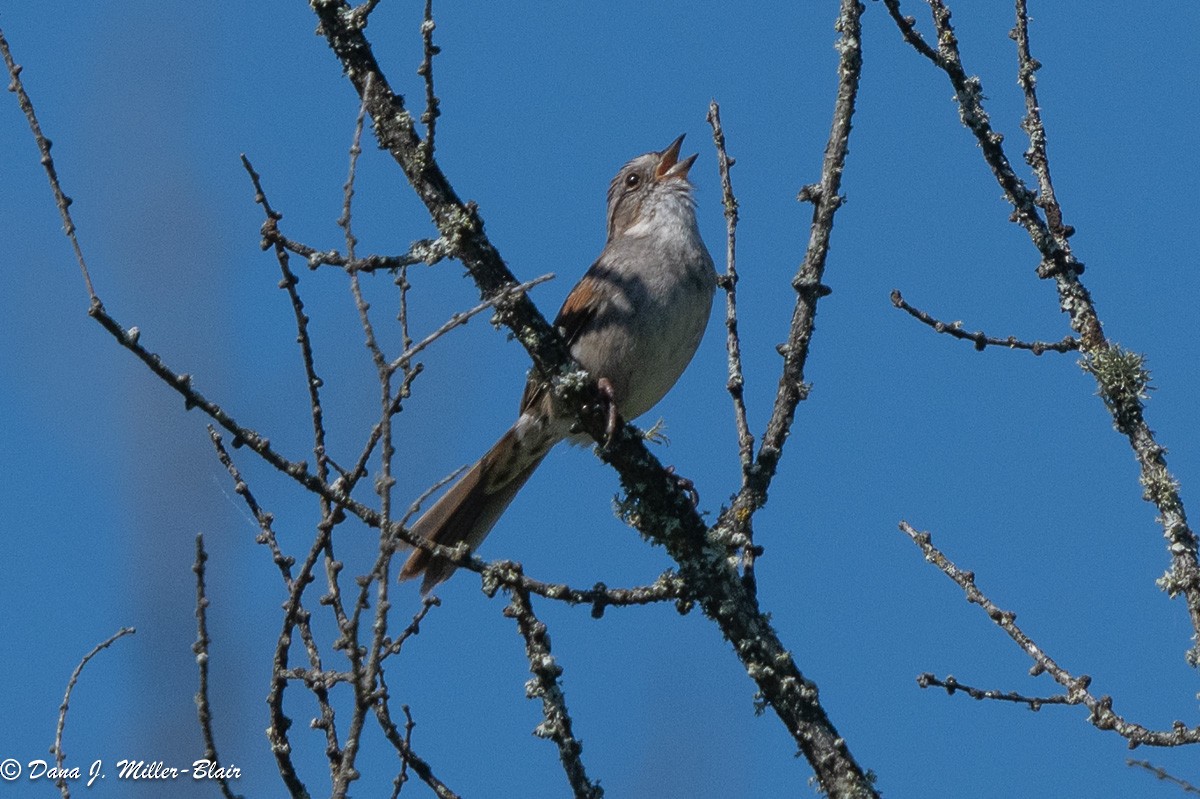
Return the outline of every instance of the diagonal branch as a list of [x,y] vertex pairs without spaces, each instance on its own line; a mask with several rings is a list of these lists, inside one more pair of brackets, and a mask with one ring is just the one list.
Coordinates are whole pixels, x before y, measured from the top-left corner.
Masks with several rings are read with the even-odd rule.
[[[664,545],[680,566],[680,574],[704,612],[722,629],[766,701],[773,707],[812,766],[823,789],[832,796],[876,796],[874,789],[818,702],[816,686],[802,674],[726,555],[726,547],[718,538],[708,539],[704,522],[675,478],[646,450],[642,437],[627,427],[599,455],[619,472],[627,498],[622,509],[627,520],[654,542]],[[403,99],[393,93],[362,30],[347,23],[349,8],[343,0],[310,0],[323,35],[372,116],[375,135],[401,167],[443,237],[474,278],[485,299],[516,281],[485,234],[476,207],[462,203],[433,159],[428,158]],[[799,299],[785,354],[785,368],[776,409],[758,458],[757,501],[761,504],[796,406],[803,393],[802,373],[817,298],[825,291],[820,284],[834,211],[840,203],[838,193],[861,64],[861,2],[842,0],[839,21],[841,58],[833,127],[814,210],[814,221],[808,254],[794,283]],[[530,354],[537,369],[548,378],[571,373],[576,368],[563,341],[528,299],[522,296],[498,304],[497,321],[510,329]],[[600,442],[606,436],[606,420],[599,410],[594,383],[588,381],[581,392],[560,380],[556,390],[567,406],[579,411],[582,428]],[[590,412],[583,406],[590,399],[596,407]]]
[[1200,727],[1189,728],[1181,722],[1175,722],[1171,731],[1153,730],[1127,720],[1113,711],[1112,696],[1097,696],[1090,692],[1091,677],[1084,675],[1076,676],[1060,665],[1016,624],[1016,614],[999,608],[978,588],[973,572],[959,568],[934,546],[929,533],[918,531],[906,522],[901,522],[899,527],[921,550],[926,559],[962,588],[969,603],[979,606],[1034,662],[1033,675],[1047,673],[1068,692],[1064,704],[1083,705],[1090,711],[1088,721],[1098,729],[1111,730],[1129,741],[1131,745],[1172,746],[1200,743]]
[[76,228],[69,209],[73,201],[62,189],[51,153],[52,141],[43,134],[31,100],[25,90],[20,78],[22,67],[16,63],[2,30],[0,30],[0,50],[10,76],[9,90],[17,95],[18,103],[28,122],[41,155],[41,162],[46,172],[58,208],[64,224],[64,232],[70,242],[91,302],[95,304],[99,302],[76,232]]
[[[1082,366],[1097,382],[1098,392],[1113,416],[1116,429],[1127,437],[1138,461],[1144,498],[1157,507],[1172,566],[1157,582],[1171,597],[1183,594],[1194,633],[1192,646],[1185,655],[1190,665],[1200,667],[1200,543],[1189,526],[1178,483],[1168,469],[1164,449],[1143,417],[1145,392],[1149,376],[1140,356],[1125,351],[1106,338],[1094,302],[1080,278],[1084,266],[1073,255],[1068,239],[1074,230],[1062,222],[1062,213],[1051,183],[1045,133],[1037,101],[1035,73],[1040,65],[1030,54],[1026,0],[1017,0],[1014,37],[1018,51],[1018,79],[1026,99],[1026,116],[1022,124],[1032,142],[1025,156],[1037,176],[1041,194],[1033,191],[1016,175],[1003,148],[1003,136],[993,128],[983,105],[983,92],[980,78],[968,75],[962,63],[948,7],[942,0],[928,0],[938,38],[936,51],[915,30],[913,18],[902,16],[898,0],[883,0],[906,41],[946,74],[955,90],[961,121],[974,134],[986,161],[1013,208],[1013,219],[1024,227],[1041,256],[1038,276],[1055,281],[1060,307],[1069,316],[1071,327],[1078,333],[1084,357]],[[1042,218],[1039,208],[1046,209],[1047,221]]]
[[1151,773],[1159,780],[1175,784],[1185,793],[1192,794],[1200,794],[1200,788],[1186,781],[1174,776],[1161,767],[1158,767],[1147,761],[1127,759],[1126,764],[1131,767],[1139,767]]

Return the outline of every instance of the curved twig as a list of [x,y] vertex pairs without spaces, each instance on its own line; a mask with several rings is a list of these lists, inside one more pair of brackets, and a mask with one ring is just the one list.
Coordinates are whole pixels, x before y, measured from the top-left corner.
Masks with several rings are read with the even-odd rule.
[[[84,668],[91,659],[101,651],[105,649],[124,636],[134,634],[137,630],[132,627],[122,627],[114,634],[97,645],[85,655],[73,671],[67,685],[62,702],[60,706],[54,741],[50,751],[55,756],[57,767],[60,772],[64,771],[65,752],[62,747],[62,742],[71,694]],[[68,785],[65,779],[60,777],[56,782],[56,786],[60,789],[64,799],[70,795]]]

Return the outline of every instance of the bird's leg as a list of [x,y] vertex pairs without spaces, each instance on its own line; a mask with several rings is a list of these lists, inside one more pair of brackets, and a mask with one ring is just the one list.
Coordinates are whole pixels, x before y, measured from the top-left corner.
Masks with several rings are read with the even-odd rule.
[[617,405],[612,384],[606,377],[600,377],[597,384],[603,402],[607,407],[607,420],[604,447],[610,447],[615,436],[618,425],[618,416]]

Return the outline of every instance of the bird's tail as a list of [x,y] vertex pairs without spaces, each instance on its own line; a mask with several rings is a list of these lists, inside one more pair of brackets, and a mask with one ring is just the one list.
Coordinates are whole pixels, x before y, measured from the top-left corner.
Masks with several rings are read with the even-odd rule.
[[[450,548],[465,541],[472,552],[479,546],[518,492],[544,458],[548,449],[529,451],[523,447],[515,431],[510,430],[409,528],[413,535]],[[414,549],[398,574],[401,581],[424,575],[421,591],[424,595],[452,574],[456,568],[450,561],[422,549]]]

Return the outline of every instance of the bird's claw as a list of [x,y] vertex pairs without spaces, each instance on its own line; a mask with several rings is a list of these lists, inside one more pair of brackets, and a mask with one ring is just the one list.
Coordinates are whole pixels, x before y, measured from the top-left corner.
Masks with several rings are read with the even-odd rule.
[[612,384],[608,379],[603,377],[598,380],[598,389],[604,403],[607,407],[607,420],[604,444],[605,448],[610,447],[614,440],[618,426],[618,418],[617,405]]
[[698,507],[700,500],[698,492],[693,481],[690,479],[677,474],[673,465],[666,468],[667,473],[674,478],[679,489],[688,494],[694,507]]

